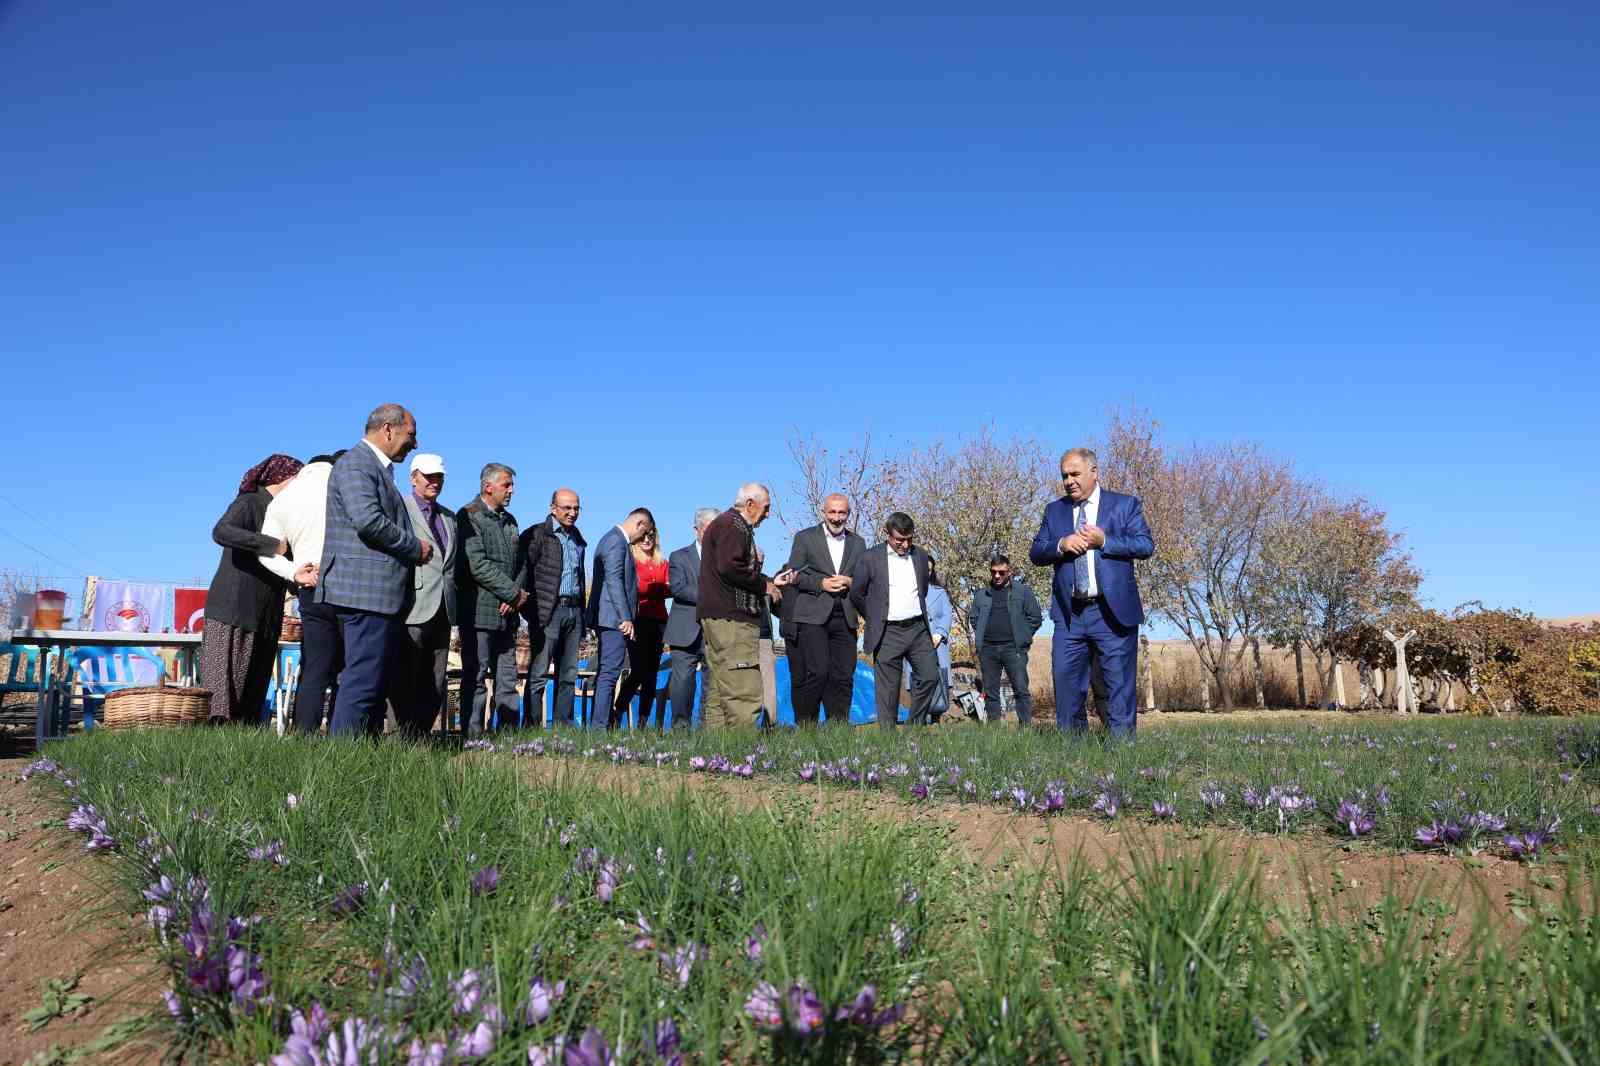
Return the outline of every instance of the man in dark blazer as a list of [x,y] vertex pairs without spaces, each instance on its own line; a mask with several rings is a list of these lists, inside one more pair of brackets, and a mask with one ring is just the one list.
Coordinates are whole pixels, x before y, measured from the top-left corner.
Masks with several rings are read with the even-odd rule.
[[607,729],[619,724],[613,720],[613,701],[633,636],[638,604],[637,573],[631,550],[655,524],[651,511],[636,507],[623,522],[608,531],[596,545],[591,595],[586,609],[586,625],[597,633],[599,649],[593,712],[587,726],[594,729]]
[[416,537],[406,516],[404,501],[392,478],[392,464],[416,448],[416,418],[399,404],[382,404],[369,415],[363,439],[340,456],[329,475],[325,529],[316,594],[316,602],[331,605],[337,614],[344,647],[344,662],[329,733],[346,737],[381,728],[388,670],[398,625],[412,589],[412,567],[430,562],[433,545]]
[[825,710],[828,723],[848,722],[857,656],[858,615],[849,595],[854,568],[867,547],[861,537],[847,528],[851,512],[849,500],[841,494],[830,494],[823,502],[821,523],[796,534],[787,566],[797,573],[792,617],[797,655],[791,654],[791,679],[796,724],[818,722],[819,707]]
[[716,508],[704,507],[696,512],[694,522],[694,542],[672,552],[669,558],[669,582],[673,601],[664,635],[670,654],[669,694],[672,728],[688,728],[693,724],[697,675],[702,693],[706,685],[704,649],[701,627],[695,616],[701,564],[700,547],[705,528],[721,513]]
[[445,480],[445,466],[440,455],[419,452],[410,463],[411,492],[404,501],[413,532],[433,548],[431,559],[415,567],[411,605],[399,632],[390,677],[389,700],[402,735],[414,738],[427,737],[444,704],[448,653],[452,628],[456,622],[455,572],[457,563],[456,515],[438,502]]
[[908,515],[895,511],[885,522],[886,541],[864,551],[854,569],[849,595],[856,610],[865,620],[864,648],[875,658],[876,719],[881,728],[891,728],[897,723],[899,698],[905,664],[909,661],[915,676],[907,724],[929,724],[931,707],[941,676],[928,621],[926,599],[929,582],[929,556],[913,544],[914,524]]
[[1082,733],[1088,728],[1084,705],[1092,657],[1098,656],[1107,687],[1106,720],[1113,737],[1132,738],[1136,728],[1136,692],[1138,628],[1145,618],[1136,582],[1134,561],[1151,557],[1155,547],[1138,498],[1104,489],[1099,486],[1096,454],[1087,448],[1072,448],[1062,455],[1060,470],[1065,496],[1048,504],[1029,554],[1033,564],[1054,566],[1051,615],[1054,625],[1052,652],[1057,724],[1062,730]]
[[518,548],[524,559],[523,586],[530,596],[522,609],[530,627],[530,668],[524,691],[524,708],[529,726],[543,721],[547,675],[553,662],[556,687],[550,706],[549,728],[573,725],[578,655],[585,630],[583,616],[586,582],[584,561],[587,543],[576,523],[580,510],[579,496],[570,488],[559,488],[552,494],[549,517],[523,531]]

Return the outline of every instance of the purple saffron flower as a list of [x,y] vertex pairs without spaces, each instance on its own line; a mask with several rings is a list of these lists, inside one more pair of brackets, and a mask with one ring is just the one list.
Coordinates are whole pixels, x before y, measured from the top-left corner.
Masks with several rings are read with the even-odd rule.
[[1091,806],[1094,811],[1101,814],[1108,819],[1114,819],[1118,812],[1120,804],[1120,798],[1115,790],[1109,789],[1100,793]]
[[813,780],[817,771],[817,764],[814,762],[807,762],[798,772],[799,779],[803,782],[809,782]]
[[493,1050],[496,1040],[495,1031],[488,1021],[480,1021],[473,1029],[459,1034],[451,1046],[451,1052],[459,1059],[476,1059],[487,1055]]
[[879,786],[881,782],[881,777],[879,771],[875,768],[869,768],[865,778],[866,784],[875,787]]
[[641,911],[636,911],[636,928],[640,934],[631,942],[632,949],[641,951],[653,949],[655,945],[652,927]]
[[345,888],[336,896],[331,905],[331,910],[335,915],[348,916],[353,914],[360,909],[363,904],[368,891],[368,886],[366,882],[358,882]]
[[870,983],[864,985],[853,1002],[847,1006],[840,1007],[835,1015],[835,1020],[846,1021],[871,1029],[880,1029],[899,1020],[905,1011],[903,1005],[896,1004],[882,1011],[876,1011],[876,987]]
[[91,831],[90,838],[85,844],[85,851],[102,851],[115,850],[117,846],[116,840],[107,834],[102,824]]
[[169,990],[161,993],[166,1007],[173,1018],[181,1020],[184,1014],[184,1009],[181,1001],[175,993]]
[[745,1012],[759,1028],[769,1032],[777,1031],[783,1024],[783,1014],[779,991],[771,982],[762,981],[757,983],[744,1005]]
[[59,776],[61,772],[60,766],[54,761],[48,758],[40,758],[31,763],[22,771],[21,778],[25,781],[37,775]]
[[471,891],[474,896],[486,896],[494,894],[497,889],[500,875],[497,867],[492,865],[481,869],[474,874],[471,879]]
[[269,862],[275,865],[282,865],[284,860],[282,852],[283,842],[274,840],[265,845],[248,849],[247,855],[250,860]]
[[1436,821],[1428,825],[1416,828],[1413,835],[1416,842],[1426,847],[1442,846],[1444,842],[1444,828]]
[[911,947],[911,943],[907,930],[897,922],[891,922],[889,928],[891,940],[897,952],[903,955],[908,953]]
[[1243,790],[1242,799],[1247,808],[1258,811],[1263,810],[1267,804],[1267,800],[1255,788],[1247,787]]
[[297,810],[300,802],[299,797],[293,793],[286,793],[286,807],[291,811]]
[[1152,802],[1152,812],[1157,819],[1162,820],[1170,820],[1176,817],[1176,808],[1172,802],[1164,801],[1158,799]]
[[696,755],[690,758],[689,763],[691,770],[696,771],[700,771],[706,769],[707,765],[707,761],[704,757]]
[[1336,823],[1353,837],[1363,836],[1371,832],[1375,825],[1375,819],[1358,804],[1346,799],[1340,802],[1334,816]]
[[1201,789],[1200,796],[1204,805],[1208,811],[1215,812],[1224,806],[1226,802],[1226,793],[1213,783],[1211,783]]
[[1064,789],[1057,785],[1049,785],[1044,791],[1044,806],[1047,812],[1058,812],[1064,810],[1066,799]]
[[602,1033],[594,1027],[587,1028],[577,1045],[567,1044],[564,1053],[564,1066],[610,1066],[614,1061],[612,1051]]
[[448,1053],[444,1041],[433,1041],[425,1044],[420,1038],[415,1038],[409,1046],[407,1053],[406,1066],[445,1066]]
[[523,1024],[530,1027],[543,1022],[549,1015],[554,1005],[565,996],[565,980],[559,981],[552,987],[546,984],[542,977],[530,983],[527,1001],[523,1008],[521,1016]]
[[803,982],[796,982],[789,989],[786,997],[789,1027],[795,1032],[802,1035],[808,1035],[820,1029],[825,1021],[825,1011],[815,992]]
[[675,974],[680,988],[685,988],[689,982],[694,965],[701,953],[697,944],[692,942],[687,945],[679,948],[670,955],[662,952],[659,956],[661,963]]
[[929,795],[929,790],[927,784],[921,781],[912,784],[910,791],[913,797],[919,801],[926,800]]
[[764,923],[758,922],[754,928],[752,936],[747,938],[746,949],[747,960],[755,964],[759,964],[763,957],[766,932]]
[[474,1012],[483,995],[480,976],[475,969],[466,969],[460,977],[451,983],[452,1009],[457,1015],[466,1015]]
[[610,903],[619,884],[619,877],[620,871],[612,860],[606,859],[599,867],[596,874],[595,894],[601,902]]
[[683,1058],[679,1051],[680,1035],[674,1020],[670,1017],[656,1024],[653,1035],[654,1044],[657,1056],[671,1066],[681,1066]]
[[99,822],[97,811],[93,805],[79,805],[68,815],[65,821],[65,827],[72,831],[83,833],[90,833]]

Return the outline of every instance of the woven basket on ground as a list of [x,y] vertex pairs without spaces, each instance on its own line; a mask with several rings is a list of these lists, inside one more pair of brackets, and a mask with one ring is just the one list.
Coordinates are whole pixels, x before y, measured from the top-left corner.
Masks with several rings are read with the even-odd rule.
[[102,723],[107,728],[123,728],[206,724],[209,716],[211,696],[210,689],[167,686],[162,679],[157,685],[122,689],[106,694],[102,711]]

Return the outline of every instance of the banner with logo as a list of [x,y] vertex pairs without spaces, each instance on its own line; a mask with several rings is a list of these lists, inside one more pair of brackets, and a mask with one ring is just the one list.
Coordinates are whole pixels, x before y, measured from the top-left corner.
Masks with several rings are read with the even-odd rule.
[[208,590],[204,588],[187,588],[179,587],[174,590],[174,611],[175,631],[179,633],[199,633],[203,631],[205,606]]
[[172,585],[151,583],[138,583],[100,579],[95,586],[91,629],[98,631],[160,633],[173,629],[170,610]]

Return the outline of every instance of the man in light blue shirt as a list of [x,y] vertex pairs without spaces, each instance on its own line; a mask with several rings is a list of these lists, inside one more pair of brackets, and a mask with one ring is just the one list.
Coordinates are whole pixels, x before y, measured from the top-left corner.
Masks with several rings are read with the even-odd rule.
[[530,596],[522,611],[530,626],[531,664],[524,692],[524,719],[529,725],[545,720],[547,675],[554,661],[556,685],[547,726],[574,725],[574,700],[578,650],[584,635],[583,608],[585,593],[584,557],[586,542],[576,524],[580,509],[578,494],[568,488],[560,488],[552,496],[549,516],[521,533],[520,543],[525,562],[524,586]]

